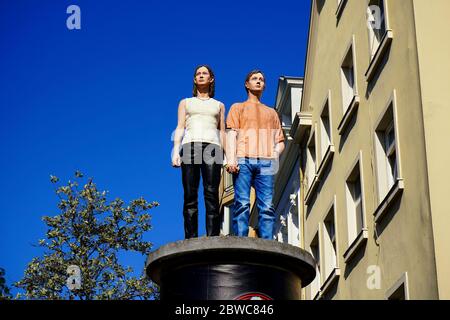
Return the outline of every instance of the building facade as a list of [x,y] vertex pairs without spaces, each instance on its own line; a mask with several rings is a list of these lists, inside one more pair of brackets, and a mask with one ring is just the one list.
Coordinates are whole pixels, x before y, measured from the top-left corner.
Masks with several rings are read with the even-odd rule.
[[338,0],[334,1],[314,0],[312,3],[303,95],[300,112],[294,122],[296,131],[293,135],[306,161],[301,169],[304,174],[304,200],[305,211],[304,244],[316,259],[318,274],[315,281],[306,289],[306,298],[314,299],[450,299],[450,278],[445,272],[450,269],[450,238],[446,228],[450,226],[449,206],[445,198],[450,175],[444,164],[450,160],[448,145],[450,110],[448,103],[449,65],[450,46],[446,32],[450,26],[445,16],[450,9],[450,2],[441,0],[432,1],[416,0]]
[[[275,184],[274,204],[277,211],[276,240],[299,246],[312,253],[317,263],[315,280],[303,291],[303,299],[450,299],[450,231],[450,205],[446,202],[449,188],[450,172],[446,166],[450,161],[449,141],[450,131],[450,61],[450,42],[446,33],[450,26],[446,16],[450,9],[450,0],[312,0],[307,53],[304,78],[280,77],[275,107],[280,117],[286,137],[286,148],[281,157]],[[227,175],[223,175],[222,208],[233,202],[232,187],[226,187]],[[252,207],[252,216],[256,217],[256,208]]]
[[[302,227],[301,211],[302,207],[300,199],[301,190],[300,185],[300,150],[290,135],[291,127],[296,115],[300,110],[300,105],[303,87],[303,78],[283,76],[279,78],[276,98],[275,103],[275,109],[278,113],[285,137],[285,149],[280,157],[274,183],[274,193],[273,202],[277,218],[274,232],[276,239],[280,242],[287,243],[296,246],[300,246],[302,239],[300,231]],[[256,217],[258,215],[256,207],[253,207],[252,216]]]

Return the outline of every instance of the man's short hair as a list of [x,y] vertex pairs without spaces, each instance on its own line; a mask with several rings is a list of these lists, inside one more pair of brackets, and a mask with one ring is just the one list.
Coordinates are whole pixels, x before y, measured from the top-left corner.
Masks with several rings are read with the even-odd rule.
[[262,70],[256,69],[254,70],[253,70],[247,74],[244,84],[244,87],[247,93],[248,93],[249,90],[248,89],[245,85],[250,79],[254,74],[261,73],[263,76],[265,81],[265,76],[263,72],[261,71]]

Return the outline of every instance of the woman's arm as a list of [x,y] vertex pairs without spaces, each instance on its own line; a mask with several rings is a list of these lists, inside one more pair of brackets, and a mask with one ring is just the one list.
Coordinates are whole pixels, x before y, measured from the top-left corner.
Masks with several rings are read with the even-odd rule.
[[185,104],[185,99],[184,99],[180,101],[178,109],[178,117],[177,126],[175,130],[174,137],[174,145],[172,153],[172,166],[177,167],[181,166],[181,160],[179,154],[181,143],[184,133],[185,128],[186,112],[185,108],[186,102]]
[[220,141],[221,145],[225,152],[226,148],[226,142],[225,123],[225,107],[223,103],[221,103],[220,106],[220,114],[219,125]]

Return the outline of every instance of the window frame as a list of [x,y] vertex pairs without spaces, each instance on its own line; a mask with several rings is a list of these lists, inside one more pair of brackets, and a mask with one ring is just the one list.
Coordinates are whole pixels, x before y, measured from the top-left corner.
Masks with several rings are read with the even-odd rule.
[[408,273],[404,272],[399,278],[385,293],[385,299],[388,300],[392,300],[390,299],[398,289],[402,286],[404,287],[405,299],[406,300],[410,300],[409,284],[408,277]]
[[347,0],[337,0],[337,8],[335,14],[338,21],[340,20],[340,16],[341,17],[345,7],[346,7],[347,3]]
[[[233,202],[225,204],[224,204],[222,208],[223,208],[222,222],[221,225],[220,230],[223,235],[233,235],[232,222],[232,218],[233,218],[232,214],[232,210]],[[225,218],[228,214],[228,221],[227,223],[225,220]],[[228,230],[225,230],[226,225],[228,228]],[[228,213],[227,215],[226,211],[228,211]]]
[[224,171],[225,178],[224,181],[224,191],[228,191],[233,188],[233,180],[232,175],[225,170]]
[[[318,186],[319,181],[317,173],[318,168],[317,163],[317,145],[318,147],[317,138],[317,122],[315,122],[313,126],[308,140],[306,146],[307,159],[305,171],[306,171],[307,184],[306,188],[305,203],[308,205],[312,197]],[[314,143],[314,172],[310,172],[310,168],[308,163],[310,156],[311,152],[310,151],[310,146]],[[309,177],[311,173],[312,177]]]
[[[354,34],[353,34],[349,43],[347,46],[340,64],[339,70],[341,82],[341,100],[343,113],[342,117],[338,126],[338,131],[340,135],[343,135],[349,124],[351,119],[357,110],[360,103],[360,99],[358,87],[358,69],[356,61],[356,38]],[[343,69],[346,60],[348,60],[348,56],[351,52],[351,59],[353,71],[353,95],[352,99],[346,99],[350,101],[344,101],[345,89],[344,90],[345,78]]]
[[[349,169],[345,179],[345,188],[346,208],[347,230],[347,250],[343,253],[344,261],[347,263],[362,246],[367,242],[368,236],[368,231],[366,203],[364,181],[363,160],[362,151],[360,150],[357,157],[353,162]],[[355,175],[356,168],[358,168],[361,193],[361,206],[362,210],[361,219],[362,225],[361,230],[356,229],[355,236],[351,240],[350,231],[350,215],[353,215],[354,223],[353,227],[357,228],[357,221],[356,212],[352,209],[350,213],[349,202],[349,193],[350,191],[348,186],[349,182],[353,184],[351,176]],[[351,201],[353,201],[353,197],[350,193]]]
[[[399,139],[399,129],[397,101],[397,97],[396,90],[394,89],[377,120],[374,127],[374,148],[375,162],[374,160],[376,187],[376,199],[377,203],[373,214],[376,222],[380,221],[390,206],[398,196],[400,196],[405,188],[403,176],[401,150],[401,143]],[[384,147],[381,143],[379,136],[380,132],[386,132],[388,129],[382,129],[383,123],[387,121],[386,118],[390,111],[392,114],[392,123],[394,135],[394,146],[391,146],[391,152],[395,150],[396,160],[396,165],[397,177],[392,177],[393,181],[391,185],[386,183],[390,168],[388,152],[384,152]],[[386,137],[383,137],[383,144],[385,142]],[[384,179],[380,177],[385,176]]]
[[[369,55],[370,56],[369,60],[371,61],[375,55],[378,49],[382,42],[382,41],[387,29],[385,3],[386,0],[367,0],[366,13],[366,18],[368,33]],[[382,20],[383,26],[378,39],[376,35],[375,29],[369,26],[369,9],[371,5],[371,2],[375,2],[376,1],[383,1],[383,6],[382,10],[383,18]],[[376,46],[371,43],[371,38],[376,39],[377,39],[377,43],[378,42]]]
[[[318,227],[312,239],[309,243],[309,251],[312,256],[316,262],[315,271],[316,269],[316,276],[309,286],[309,295],[311,300],[316,300],[320,299],[321,295],[321,287],[323,282],[322,279],[322,270],[321,266],[322,260],[321,243],[321,234],[320,236],[321,231],[318,225]],[[316,281],[318,281],[317,287],[317,291],[313,292],[312,284]],[[315,254],[312,249],[312,245],[317,248],[319,254]],[[317,257],[318,259],[320,261],[317,261]]]
[[[321,269],[323,273],[323,278],[324,280],[321,289],[322,295],[326,293],[331,287],[340,277],[339,247],[339,237],[338,233],[337,222],[336,195],[334,195],[332,200],[328,206],[323,216],[321,225],[322,231],[321,233],[323,238],[321,239],[322,241],[323,247],[321,251],[323,252],[323,257],[322,261],[324,265]],[[333,248],[335,256],[335,266],[330,268],[330,271],[327,275],[327,260],[330,259],[326,257],[326,253],[328,252],[325,247],[327,245],[327,241],[325,238],[328,233],[326,225],[326,221],[332,213],[334,224],[334,236],[335,248]],[[332,245],[333,247],[333,239],[329,239]]]
[[388,4],[389,0],[383,0],[384,19],[385,31],[381,38],[377,48],[374,53],[371,46],[370,41],[370,35],[371,31],[368,25],[367,18],[368,20],[367,10],[372,0],[366,0],[366,25],[368,38],[369,50],[369,58],[368,65],[367,69],[365,73],[366,81],[369,82],[372,80],[376,70],[377,70],[383,60],[384,56],[388,49],[391,45],[394,38],[394,33],[389,20],[389,6]]
[[[388,126],[384,131],[384,138],[385,156],[386,154],[385,160],[386,172],[387,188],[390,189],[394,185],[396,180],[398,177],[398,168],[397,159],[396,146],[395,131],[394,134],[394,138],[393,142],[389,141],[390,133],[394,131],[395,127],[394,120],[392,119]],[[395,154],[395,162],[393,169],[390,161],[391,157]],[[394,169],[394,173],[390,174]]]
[[[327,95],[322,104],[320,112],[320,155],[320,159],[318,167],[318,176],[319,180],[321,179],[325,170],[324,170],[332,159],[333,159],[335,151],[334,140],[333,127],[331,101],[331,90],[328,90]],[[328,113],[329,137],[327,133],[327,140],[328,144],[325,149],[323,146],[324,141],[323,136],[325,130],[323,122],[323,116],[326,111]]]

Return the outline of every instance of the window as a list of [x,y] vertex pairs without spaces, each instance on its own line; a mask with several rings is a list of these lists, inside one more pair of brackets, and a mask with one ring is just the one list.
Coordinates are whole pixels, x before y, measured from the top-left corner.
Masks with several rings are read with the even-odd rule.
[[388,300],[405,300],[405,288],[404,284],[401,284],[392,294],[392,295],[388,297]]
[[347,0],[337,0],[337,4],[336,15],[337,19],[339,19],[341,15],[346,4]]
[[[298,191],[295,193],[290,194],[290,209],[287,217],[288,219],[288,243],[294,246],[299,246],[300,244],[299,224],[298,205]],[[298,172],[298,170],[297,170],[293,172]],[[298,177],[297,173],[295,176]]]
[[225,188],[224,189],[226,190],[232,186],[233,186],[232,174],[228,173],[225,169],[224,171],[225,184]]
[[369,36],[369,40],[370,56],[371,60],[375,55],[381,43],[382,39],[386,32],[385,10],[384,7],[384,0],[370,0],[368,4],[367,13],[368,26]]
[[364,194],[362,172],[362,152],[360,151],[357,159],[350,172],[347,176],[346,183],[347,214],[348,242],[348,247],[343,256],[346,263],[351,259],[358,250],[367,242],[368,236],[368,231],[365,216]]
[[307,189],[309,190],[313,183],[316,173],[316,153],[315,134],[315,130],[314,130],[308,142],[307,147],[307,154],[306,171]]
[[393,120],[383,134],[384,136],[384,150],[386,155],[387,177],[386,176],[389,189],[394,183],[397,178],[397,160],[395,148],[395,138],[394,125]]
[[386,293],[386,299],[389,300],[408,300],[410,299],[409,295],[408,280],[408,275],[406,271]]
[[361,178],[359,165],[360,161],[359,159],[352,171],[348,177],[346,183],[347,205],[348,233],[348,241],[350,246],[356,239],[359,235],[365,228],[365,222],[363,202],[363,196]]
[[372,80],[376,74],[377,70],[384,66],[383,61],[386,61],[385,56],[388,52],[394,37],[394,33],[389,24],[388,14],[387,10],[388,8],[387,4],[388,0],[369,0],[367,10],[367,24],[369,48],[369,65],[365,75],[368,82]]
[[350,106],[350,105],[355,95],[356,91],[355,73],[353,53],[353,43],[346,54],[341,67],[342,92],[344,114]]
[[331,92],[329,89],[328,95],[325,101],[322,106],[322,110],[320,112],[320,159],[320,163],[318,167],[318,179],[321,180],[327,166],[332,159],[334,154],[334,148],[332,134],[331,110],[330,103],[331,96]]
[[319,184],[319,178],[317,172],[318,172],[317,163],[316,137],[317,127],[317,123],[315,123],[312,131],[306,145],[306,156],[305,173],[305,177],[306,191],[304,200],[306,205],[309,205],[310,201],[314,198],[313,196],[315,193]]
[[322,276],[323,282],[321,288],[321,299],[332,298],[328,294],[330,289],[334,287],[340,276],[340,270],[338,264],[338,253],[336,229],[336,196],[334,196],[334,200],[325,214],[322,225],[322,236],[321,240],[322,246]]
[[379,220],[391,203],[400,193],[403,188],[403,180],[400,175],[399,158],[399,149],[396,131],[395,102],[395,90],[384,112],[376,125],[375,134],[375,140],[376,176],[378,191],[378,206],[375,212],[375,221]]
[[359,105],[360,99],[358,94],[357,85],[357,76],[355,61],[355,37],[354,34],[342,61],[340,70],[341,76],[341,86],[342,96],[343,112],[343,116],[338,126],[338,130],[340,135],[342,135],[349,123],[357,109]]
[[292,123],[292,119],[290,114],[288,114],[282,113],[281,116],[281,121],[282,127],[291,127]]
[[323,224],[324,228],[324,238],[323,236],[324,244],[324,271],[325,279],[328,279],[329,277],[337,267],[337,244],[336,237],[335,218],[335,214],[334,203],[328,212],[326,216]]
[[231,235],[233,234],[232,227],[232,220],[233,216],[232,212],[233,208],[233,204],[229,204],[231,205],[227,205],[223,206],[223,219],[221,229],[221,234],[224,235]]
[[299,212],[300,206],[299,200],[300,190],[300,178],[299,174],[300,166],[300,157],[298,157],[292,169],[288,180],[287,180],[275,209],[275,216],[277,217],[274,228],[274,232],[277,236],[278,241],[290,244],[294,246],[299,246],[300,244]]
[[297,113],[300,112],[300,107],[303,88],[303,78],[299,77],[281,76],[278,80],[278,88],[276,96],[275,109],[279,115],[280,119],[283,129],[290,130],[291,127]]
[[288,235],[288,231],[287,218],[286,216],[280,216],[280,226],[279,230],[277,234],[277,241],[283,243],[289,243]]
[[321,272],[320,263],[321,265],[320,257],[320,253],[319,238],[318,233],[317,233],[312,241],[310,245],[310,251],[312,255],[316,262],[316,276],[312,283],[310,285],[310,298],[311,300],[316,299],[320,293],[321,281]]
[[325,157],[327,150],[331,144],[331,128],[330,121],[329,108],[329,104],[328,99],[327,99],[320,118],[320,124],[321,130],[320,134],[321,138],[321,155],[322,159]]

